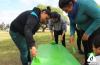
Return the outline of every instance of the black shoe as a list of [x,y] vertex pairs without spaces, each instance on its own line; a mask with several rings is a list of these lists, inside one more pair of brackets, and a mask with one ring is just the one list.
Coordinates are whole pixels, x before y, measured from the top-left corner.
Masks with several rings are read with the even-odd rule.
[[31,65],[31,62],[28,62],[28,65]]

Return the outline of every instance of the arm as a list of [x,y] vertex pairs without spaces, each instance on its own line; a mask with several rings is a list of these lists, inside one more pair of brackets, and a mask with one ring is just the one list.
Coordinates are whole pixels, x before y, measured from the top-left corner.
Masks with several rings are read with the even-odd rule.
[[74,37],[76,25],[74,22],[74,21],[69,14],[70,24],[70,43],[74,43]]
[[67,25],[65,20],[64,22],[62,19],[62,31],[63,29],[62,37],[63,39],[63,35],[64,36],[67,29]]
[[53,29],[53,24],[52,22],[51,24],[52,20],[49,20],[49,22],[48,27],[49,27],[52,38],[53,39],[54,38]]
[[84,6],[86,6],[85,10],[86,14],[87,15],[93,20],[91,21],[92,23],[89,27],[85,32],[89,37],[94,31],[96,31],[99,27],[100,29],[100,8],[98,8],[96,3],[92,1],[91,0],[90,4],[86,3],[86,5]]
[[70,18],[70,36],[74,36],[75,32],[76,24],[75,24],[73,19]]
[[34,30],[35,25],[36,27],[37,22],[35,18],[36,17],[34,17],[30,15],[28,18],[28,19],[25,26],[24,31],[25,37],[29,47],[32,48],[34,45],[35,47],[35,41],[33,37],[32,30]]

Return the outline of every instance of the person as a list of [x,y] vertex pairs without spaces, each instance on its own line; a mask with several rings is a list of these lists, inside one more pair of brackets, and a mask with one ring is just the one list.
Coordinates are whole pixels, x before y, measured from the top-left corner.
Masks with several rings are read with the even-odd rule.
[[76,30],[75,28],[77,35],[77,43],[78,51],[80,54],[84,54],[84,52],[83,52],[81,44],[82,44],[82,38],[81,40],[82,36],[82,30],[80,30],[76,25]]
[[74,36],[76,24],[77,24],[78,27],[83,31],[82,34],[82,42],[84,47],[85,61],[84,65],[88,65],[87,58],[88,58],[88,54],[93,51],[92,46],[92,42],[94,37],[100,35],[100,9],[94,0],[59,0],[59,6],[64,12],[65,10],[66,14],[67,12],[70,19],[70,40],[72,44],[74,41]]
[[34,34],[35,36],[35,34],[39,28],[40,27],[40,23],[47,23],[45,22],[49,19],[50,15],[50,11],[47,9],[45,9],[41,11],[39,8],[35,7],[35,8],[32,9],[34,10],[29,10],[22,13],[15,19],[13,20],[10,26],[10,35],[15,44],[16,45],[20,52],[21,62],[22,60],[22,65],[28,65],[29,62],[31,62],[30,54],[31,52],[32,57],[36,56],[37,53],[35,41],[33,37]]
[[66,21],[60,17],[62,16],[56,12],[52,12],[51,15],[51,19],[49,21],[49,25],[48,23],[51,34],[53,40],[54,38],[57,45],[58,43],[58,38],[60,34],[61,36],[61,41],[63,46],[66,47],[65,41],[65,37],[66,27]]
[[89,65],[93,65],[95,63],[95,65],[100,65],[100,39],[99,41],[100,37],[100,36],[95,36],[97,37],[94,37],[93,41],[93,45],[94,57],[96,60],[95,62],[91,62],[90,61]]
[[99,56],[100,54],[100,36],[96,36],[93,41],[93,50],[96,56]]

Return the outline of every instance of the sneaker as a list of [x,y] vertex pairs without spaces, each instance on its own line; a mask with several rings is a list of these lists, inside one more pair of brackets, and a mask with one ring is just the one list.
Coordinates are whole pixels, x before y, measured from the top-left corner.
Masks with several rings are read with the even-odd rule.
[[31,62],[28,62],[28,65],[31,65]]

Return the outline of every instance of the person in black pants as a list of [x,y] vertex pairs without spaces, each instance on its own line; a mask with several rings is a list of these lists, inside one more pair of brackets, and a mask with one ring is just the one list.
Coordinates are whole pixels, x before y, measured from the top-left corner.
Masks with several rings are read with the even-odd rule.
[[100,9],[98,6],[97,8],[97,3],[93,0],[59,0],[59,6],[64,12],[65,10],[66,14],[67,12],[70,20],[70,37],[71,43],[74,43],[74,37],[76,25],[75,27],[76,24],[81,30],[83,30],[82,38],[83,42],[85,57],[85,65],[88,65],[87,59],[89,55],[89,52],[90,54],[93,50],[92,49],[92,42],[94,37],[100,35],[100,28],[99,30],[100,26]]
[[[93,46],[92,45],[94,44],[92,44],[94,40],[95,37],[100,36],[100,28],[95,31],[94,32],[89,38],[90,39],[86,40],[81,39],[82,41],[83,46],[84,50],[85,60],[85,64],[83,65],[88,65],[87,59],[89,58],[89,53],[93,52]],[[83,37],[83,35],[85,31],[81,30],[81,34]],[[86,50],[87,50],[87,51],[86,52]]]
[[[35,35],[35,34],[39,28],[40,27],[40,23],[46,23],[47,21],[50,17],[50,11],[47,9],[42,10],[42,11],[38,8],[35,7],[33,10],[29,10],[22,13],[11,23],[10,27],[10,31],[9,32],[12,39],[19,50],[20,51],[20,55],[22,63],[22,65],[28,65],[29,62],[31,62],[30,52],[32,56],[32,57],[36,56],[37,52],[36,49],[35,40],[33,39],[33,35]],[[30,51],[31,49],[31,53]]]
[[77,39],[77,43],[78,51],[80,54],[84,54],[84,52],[83,52],[81,47],[82,41],[82,30],[77,27],[76,27]]
[[65,44],[65,39],[66,25],[66,21],[65,21],[61,18],[60,14],[59,14],[56,12],[52,12],[51,15],[51,19],[49,21],[49,28],[51,32],[52,38],[56,40],[55,41],[58,45],[58,36],[61,35],[61,39],[62,43],[63,46],[67,46]]
[[[92,44],[94,40],[95,37],[100,36],[100,28],[99,28],[95,31],[94,32],[91,36],[90,36],[88,40],[82,40],[83,45],[84,49],[84,50],[88,50],[84,52],[85,56],[85,65],[88,65],[87,59],[89,58],[89,53],[93,52],[93,44]],[[82,34],[84,34],[84,31],[82,31]]]
[[[63,33],[63,31],[62,30],[58,31],[54,30],[54,35],[55,41],[58,45],[58,39],[59,35],[62,35]],[[63,46],[66,47],[65,42],[65,32],[61,41]]]

